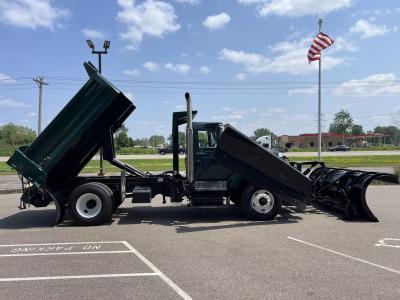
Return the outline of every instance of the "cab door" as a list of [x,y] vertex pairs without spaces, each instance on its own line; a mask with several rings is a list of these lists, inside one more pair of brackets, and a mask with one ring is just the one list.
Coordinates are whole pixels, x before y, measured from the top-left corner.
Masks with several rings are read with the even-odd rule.
[[214,158],[215,151],[219,141],[219,137],[222,131],[221,125],[217,124],[193,124],[194,134],[193,142],[194,156],[193,154],[194,162],[194,180],[226,180],[231,171],[219,164],[215,157]]

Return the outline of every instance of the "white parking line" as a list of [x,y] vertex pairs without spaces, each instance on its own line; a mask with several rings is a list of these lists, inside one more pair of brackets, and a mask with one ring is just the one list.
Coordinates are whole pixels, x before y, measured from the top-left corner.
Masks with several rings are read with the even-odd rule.
[[366,260],[355,257],[336,251],[314,244],[298,239],[291,237],[286,237],[289,239],[306,245],[310,246],[332,253],[351,259],[365,264],[379,268],[393,273],[400,274],[400,271],[371,262]]
[[58,276],[32,277],[8,278],[0,278],[0,282],[10,282],[29,281],[52,280],[83,279],[108,278],[125,277],[158,276],[165,282],[181,297],[186,300],[190,300],[193,299],[168,277],[163,273],[152,263],[131,245],[126,241],[101,241],[99,242],[74,242],[52,243],[24,244],[0,245],[0,248],[13,247],[23,247],[46,246],[74,245],[103,244],[123,244],[128,250],[93,251],[65,252],[53,252],[45,253],[47,252],[35,253],[22,253],[0,254],[0,257],[10,257],[33,256],[45,256],[68,255],[98,254],[121,253],[132,253],[154,272],[152,273],[138,273],[116,274],[106,274],[84,275]]
[[68,255],[75,255],[96,254],[105,254],[126,253],[131,253],[131,251],[129,250],[111,250],[109,251],[105,250],[107,251],[97,251],[77,252],[73,252],[45,253],[28,253],[8,254],[0,254],[0,257],[17,257],[36,256],[47,256]]
[[47,243],[27,244],[18,244],[4,245],[0,245],[0,247],[17,247],[36,246],[44,246],[63,245],[71,245],[90,244],[124,244],[125,246],[125,241],[97,241],[93,242],[69,242],[51,243]]
[[86,275],[64,276],[56,276],[36,277],[32,277],[10,278],[0,278],[0,282],[10,282],[31,281],[54,280],[76,279],[86,279],[107,278],[129,277],[137,277],[156,276],[160,276],[160,274],[156,273],[129,273],[125,274],[108,274]]
[[144,263],[153,271],[158,274],[161,278],[163,280],[178,294],[184,299],[187,300],[191,300],[192,298],[186,293],[177,285],[169,278],[164,274],[153,264],[138,251],[126,241],[124,241],[124,244]]

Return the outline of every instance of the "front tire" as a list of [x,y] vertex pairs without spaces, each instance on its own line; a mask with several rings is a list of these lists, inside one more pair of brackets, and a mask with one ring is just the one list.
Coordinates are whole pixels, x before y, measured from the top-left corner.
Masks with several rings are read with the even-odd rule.
[[264,188],[249,186],[244,192],[242,196],[241,203],[242,208],[245,215],[254,220],[264,220],[264,221],[273,219],[278,213],[282,207],[282,203],[281,199],[268,190]]
[[164,151],[160,151],[159,154],[161,155],[165,155],[165,152]]
[[70,195],[69,200],[69,208],[71,211],[74,219],[77,224],[87,226],[91,226],[100,225],[109,220],[111,216],[113,205],[113,200],[110,195],[108,187],[100,183],[87,183],[75,188]]

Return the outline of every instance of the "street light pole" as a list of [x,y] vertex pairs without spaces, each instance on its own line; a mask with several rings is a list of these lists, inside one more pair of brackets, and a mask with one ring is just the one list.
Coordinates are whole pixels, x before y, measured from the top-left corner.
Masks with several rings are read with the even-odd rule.
[[[98,70],[101,75],[102,71],[102,64],[101,55],[106,54],[108,54],[108,50],[110,46],[110,41],[105,40],[103,45],[103,49],[105,49],[100,51],[96,50],[95,51],[95,46],[91,40],[88,40],[86,41],[90,49],[92,49],[92,54],[97,54],[98,56]],[[103,159],[103,148],[101,147],[99,151],[100,161],[100,169],[98,175],[100,176],[104,176]]]

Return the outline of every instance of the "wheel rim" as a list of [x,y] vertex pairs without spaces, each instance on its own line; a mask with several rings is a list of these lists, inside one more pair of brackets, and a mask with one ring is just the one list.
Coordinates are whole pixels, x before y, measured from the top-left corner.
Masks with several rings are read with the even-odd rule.
[[274,196],[269,191],[265,190],[258,190],[252,195],[251,202],[252,208],[258,213],[262,214],[266,214],[270,212],[273,209],[274,205]]
[[100,213],[102,207],[102,203],[99,197],[96,195],[92,193],[86,193],[81,195],[78,199],[76,203],[76,210],[80,216],[87,219],[92,218],[96,216]]

